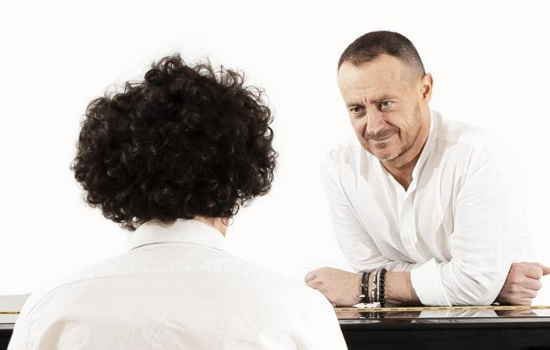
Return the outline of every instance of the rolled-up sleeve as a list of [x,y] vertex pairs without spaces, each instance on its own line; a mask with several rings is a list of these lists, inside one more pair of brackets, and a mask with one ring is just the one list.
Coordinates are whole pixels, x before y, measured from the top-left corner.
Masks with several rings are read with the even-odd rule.
[[472,155],[460,189],[457,193],[455,203],[454,230],[450,236],[451,260],[442,262],[432,259],[416,266],[411,272],[411,283],[422,304],[429,305],[486,305],[492,303],[498,295],[503,285],[520,241],[525,222],[515,178],[514,162],[510,159],[505,146],[498,142],[489,142],[479,154]]

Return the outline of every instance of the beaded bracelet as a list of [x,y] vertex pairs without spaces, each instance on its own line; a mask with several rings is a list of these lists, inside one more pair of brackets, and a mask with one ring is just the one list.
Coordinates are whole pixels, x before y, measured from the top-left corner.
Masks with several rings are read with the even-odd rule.
[[377,293],[378,293],[377,297],[377,301],[380,302],[381,298],[381,271],[378,271],[377,286]]
[[383,307],[385,306],[385,276],[387,271],[385,268],[380,271],[379,281],[380,279],[379,298],[380,306]]

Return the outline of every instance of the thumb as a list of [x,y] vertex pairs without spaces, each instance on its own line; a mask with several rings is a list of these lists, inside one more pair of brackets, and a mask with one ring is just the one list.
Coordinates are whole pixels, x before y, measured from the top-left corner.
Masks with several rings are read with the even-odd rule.
[[315,277],[315,271],[312,271],[305,275],[304,281],[306,282],[306,283],[314,279]]
[[542,264],[538,263],[534,263],[534,265],[535,265],[542,269],[543,275],[545,276],[550,274],[550,267],[548,267]]

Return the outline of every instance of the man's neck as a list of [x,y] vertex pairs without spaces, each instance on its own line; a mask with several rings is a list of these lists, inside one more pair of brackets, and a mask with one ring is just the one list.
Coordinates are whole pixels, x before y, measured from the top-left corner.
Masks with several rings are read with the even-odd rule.
[[209,218],[201,216],[195,216],[194,219],[203,223],[216,229],[225,237],[227,229],[227,222],[222,218]]
[[419,153],[411,160],[406,163],[402,164],[395,165],[390,162],[386,161],[387,162],[381,162],[382,165],[406,191],[410,185],[412,181],[412,175],[417,162],[420,157],[421,152],[417,152]]
[[412,175],[415,167],[418,161],[426,143],[429,135],[430,127],[431,122],[428,123],[426,128],[420,130],[418,137],[411,148],[401,156],[395,159],[387,161],[381,161],[382,165],[406,191],[409,187],[413,179]]

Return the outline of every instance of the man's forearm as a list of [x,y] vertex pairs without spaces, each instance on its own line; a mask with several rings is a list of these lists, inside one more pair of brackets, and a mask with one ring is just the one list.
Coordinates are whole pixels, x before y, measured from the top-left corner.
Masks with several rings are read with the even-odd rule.
[[[305,276],[305,281],[308,286],[321,292],[333,305],[342,306],[350,306],[361,302],[362,284],[362,273],[354,273],[328,267],[324,267],[312,271]],[[395,304],[421,304],[411,284],[409,272],[394,272],[388,271],[385,276],[385,300],[390,303]],[[373,274],[371,274],[368,285],[369,296],[372,291],[373,281]]]
[[[386,302],[393,304],[401,305],[405,304],[412,305],[419,305],[420,301],[412,285],[409,272],[395,272],[387,271],[385,275],[384,292],[384,298]],[[371,293],[374,279],[374,274],[371,274],[369,280],[368,288],[370,294]],[[362,275],[360,272],[358,276]]]
[[385,298],[387,302],[394,304],[420,304],[420,301],[412,285],[409,272],[393,272],[387,271],[385,278]]

